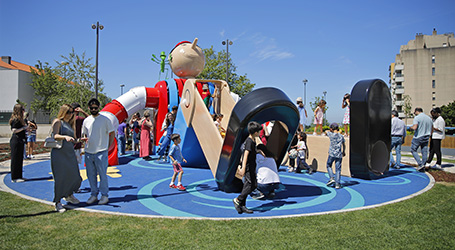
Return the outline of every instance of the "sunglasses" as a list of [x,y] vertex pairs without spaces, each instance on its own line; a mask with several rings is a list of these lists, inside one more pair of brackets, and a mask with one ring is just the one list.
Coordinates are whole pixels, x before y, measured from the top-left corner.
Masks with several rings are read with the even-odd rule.
[[90,110],[96,110],[100,108],[97,106],[92,106],[94,107],[89,107]]
[[299,102],[296,103],[298,104],[303,103],[299,101]]

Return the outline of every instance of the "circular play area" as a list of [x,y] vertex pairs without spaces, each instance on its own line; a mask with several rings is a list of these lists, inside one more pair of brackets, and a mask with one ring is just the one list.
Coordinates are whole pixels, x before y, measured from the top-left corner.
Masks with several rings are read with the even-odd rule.
[[[288,173],[282,165],[279,170],[279,174],[282,184],[273,199],[255,200],[250,197],[247,200],[247,207],[253,210],[254,214],[238,214],[231,200],[239,194],[223,192],[219,189],[210,169],[185,167],[182,184],[188,189],[184,191],[169,188],[169,184],[173,171],[172,165],[155,159],[148,161],[130,154],[119,157],[119,165],[108,167],[109,185],[109,203],[105,205],[87,205],[85,201],[90,197],[90,187],[86,176],[85,167],[80,163],[80,173],[83,180],[80,193],[74,194],[82,203],[66,207],[91,212],[98,212],[134,216],[191,219],[236,219],[273,218],[314,215],[349,211],[370,208],[400,201],[420,194],[428,190],[435,184],[431,176],[421,172],[417,172],[414,167],[404,167],[400,169],[392,169],[384,175],[372,180],[357,179],[343,176],[341,180],[343,188],[337,189],[325,186],[329,179],[327,173],[317,172],[311,175],[304,173]],[[50,159],[24,166],[23,176],[28,180],[22,183],[12,183],[10,174],[5,175],[3,182],[11,191],[23,197],[53,205],[53,190],[54,186],[51,168]]]

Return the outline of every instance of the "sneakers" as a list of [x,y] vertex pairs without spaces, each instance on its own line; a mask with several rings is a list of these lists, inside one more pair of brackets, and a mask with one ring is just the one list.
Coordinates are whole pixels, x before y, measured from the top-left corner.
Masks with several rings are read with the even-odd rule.
[[169,187],[172,188],[176,189],[178,187],[176,185],[172,184],[170,184]]
[[186,191],[186,188],[182,186],[184,185],[179,184],[181,185],[176,186],[177,189],[181,191]]
[[311,174],[309,175],[313,174],[314,170],[310,167],[308,170],[308,174]]
[[295,168],[293,167],[288,167],[288,172],[294,172],[295,170]]
[[430,166],[431,169],[439,170],[443,170],[441,166],[442,165],[436,164],[434,166]]
[[259,190],[258,195],[252,195],[251,197],[256,200],[259,200],[264,198],[266,196],[261,192]]
[[244,213],[243,212],[242,207],[241,209],[240,203],[237,198],[234,198],[233,201],[236,211],[240,214]]
[[327,183],[326,185],[329,186],[333,185],[335,182],[335,181],[332,177]]
[[62,202],[57,202],[56,204],[55,202],[55,207],[57,212],[62,213],[66,211],[66,210],[61,203]]
[[97,198],[96,196],[90,196],[90,197],[87,201],[86,203],[89,205],[94,203],[99,200]]
[[431,167],[430,163],[426,163],[425,166],[426,168],[430,168]]
[[108,197],[106,196],[101,196],[101,198],[99,202],[98,201],[98,205],[104,205],[108,203],[109,201]]
[[70,196],[64,198],[65,201],[72,204],[79,204],[80,202],[77,198],[76,199],[72,193]]
[[249,213],[247,214],[252,214],[253,212],[254,211],[249,209],[245,206],[241,206],[242,212]]
[[15,179],[11,181],[14,183],[20,183],[25,182],[25,179],[19,178],[20,179]]
[[335,189],[339,189],[342,188],[341,184],[336,183],[338,184],[335,185]]
[[424,172],[425,170],[425,165],[422,165],[418,167],[415,169],[419,172]]

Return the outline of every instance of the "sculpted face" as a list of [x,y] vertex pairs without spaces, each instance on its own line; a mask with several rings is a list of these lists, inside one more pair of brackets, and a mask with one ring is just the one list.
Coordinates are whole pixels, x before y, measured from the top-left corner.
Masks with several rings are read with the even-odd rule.
[[205,58],[203,52],[201,48],[197,46],[197,38],[191,43],[186,41],[178,44],[171,52],[169,56],[169,62],[172,69],[175,75],[182,78],[194,78],[201,73],[204,67],[205,63]]

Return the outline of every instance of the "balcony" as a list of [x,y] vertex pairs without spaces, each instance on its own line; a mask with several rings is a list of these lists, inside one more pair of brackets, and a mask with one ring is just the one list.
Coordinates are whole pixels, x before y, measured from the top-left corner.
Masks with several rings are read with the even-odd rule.
[[404,82],[404,76],[397,76],[399,77],[395,77],[395,82]]
[[395,94],[404,94],[404,87],[400,86],[397,86],[395,89]]
[[396,64],[394,70],[395,68],[395,72],[396,71],[404,70],[404,64]]
[[404,101],[402,100],[396,100],[395,103],[396,106],[403,106],[404,105]]

